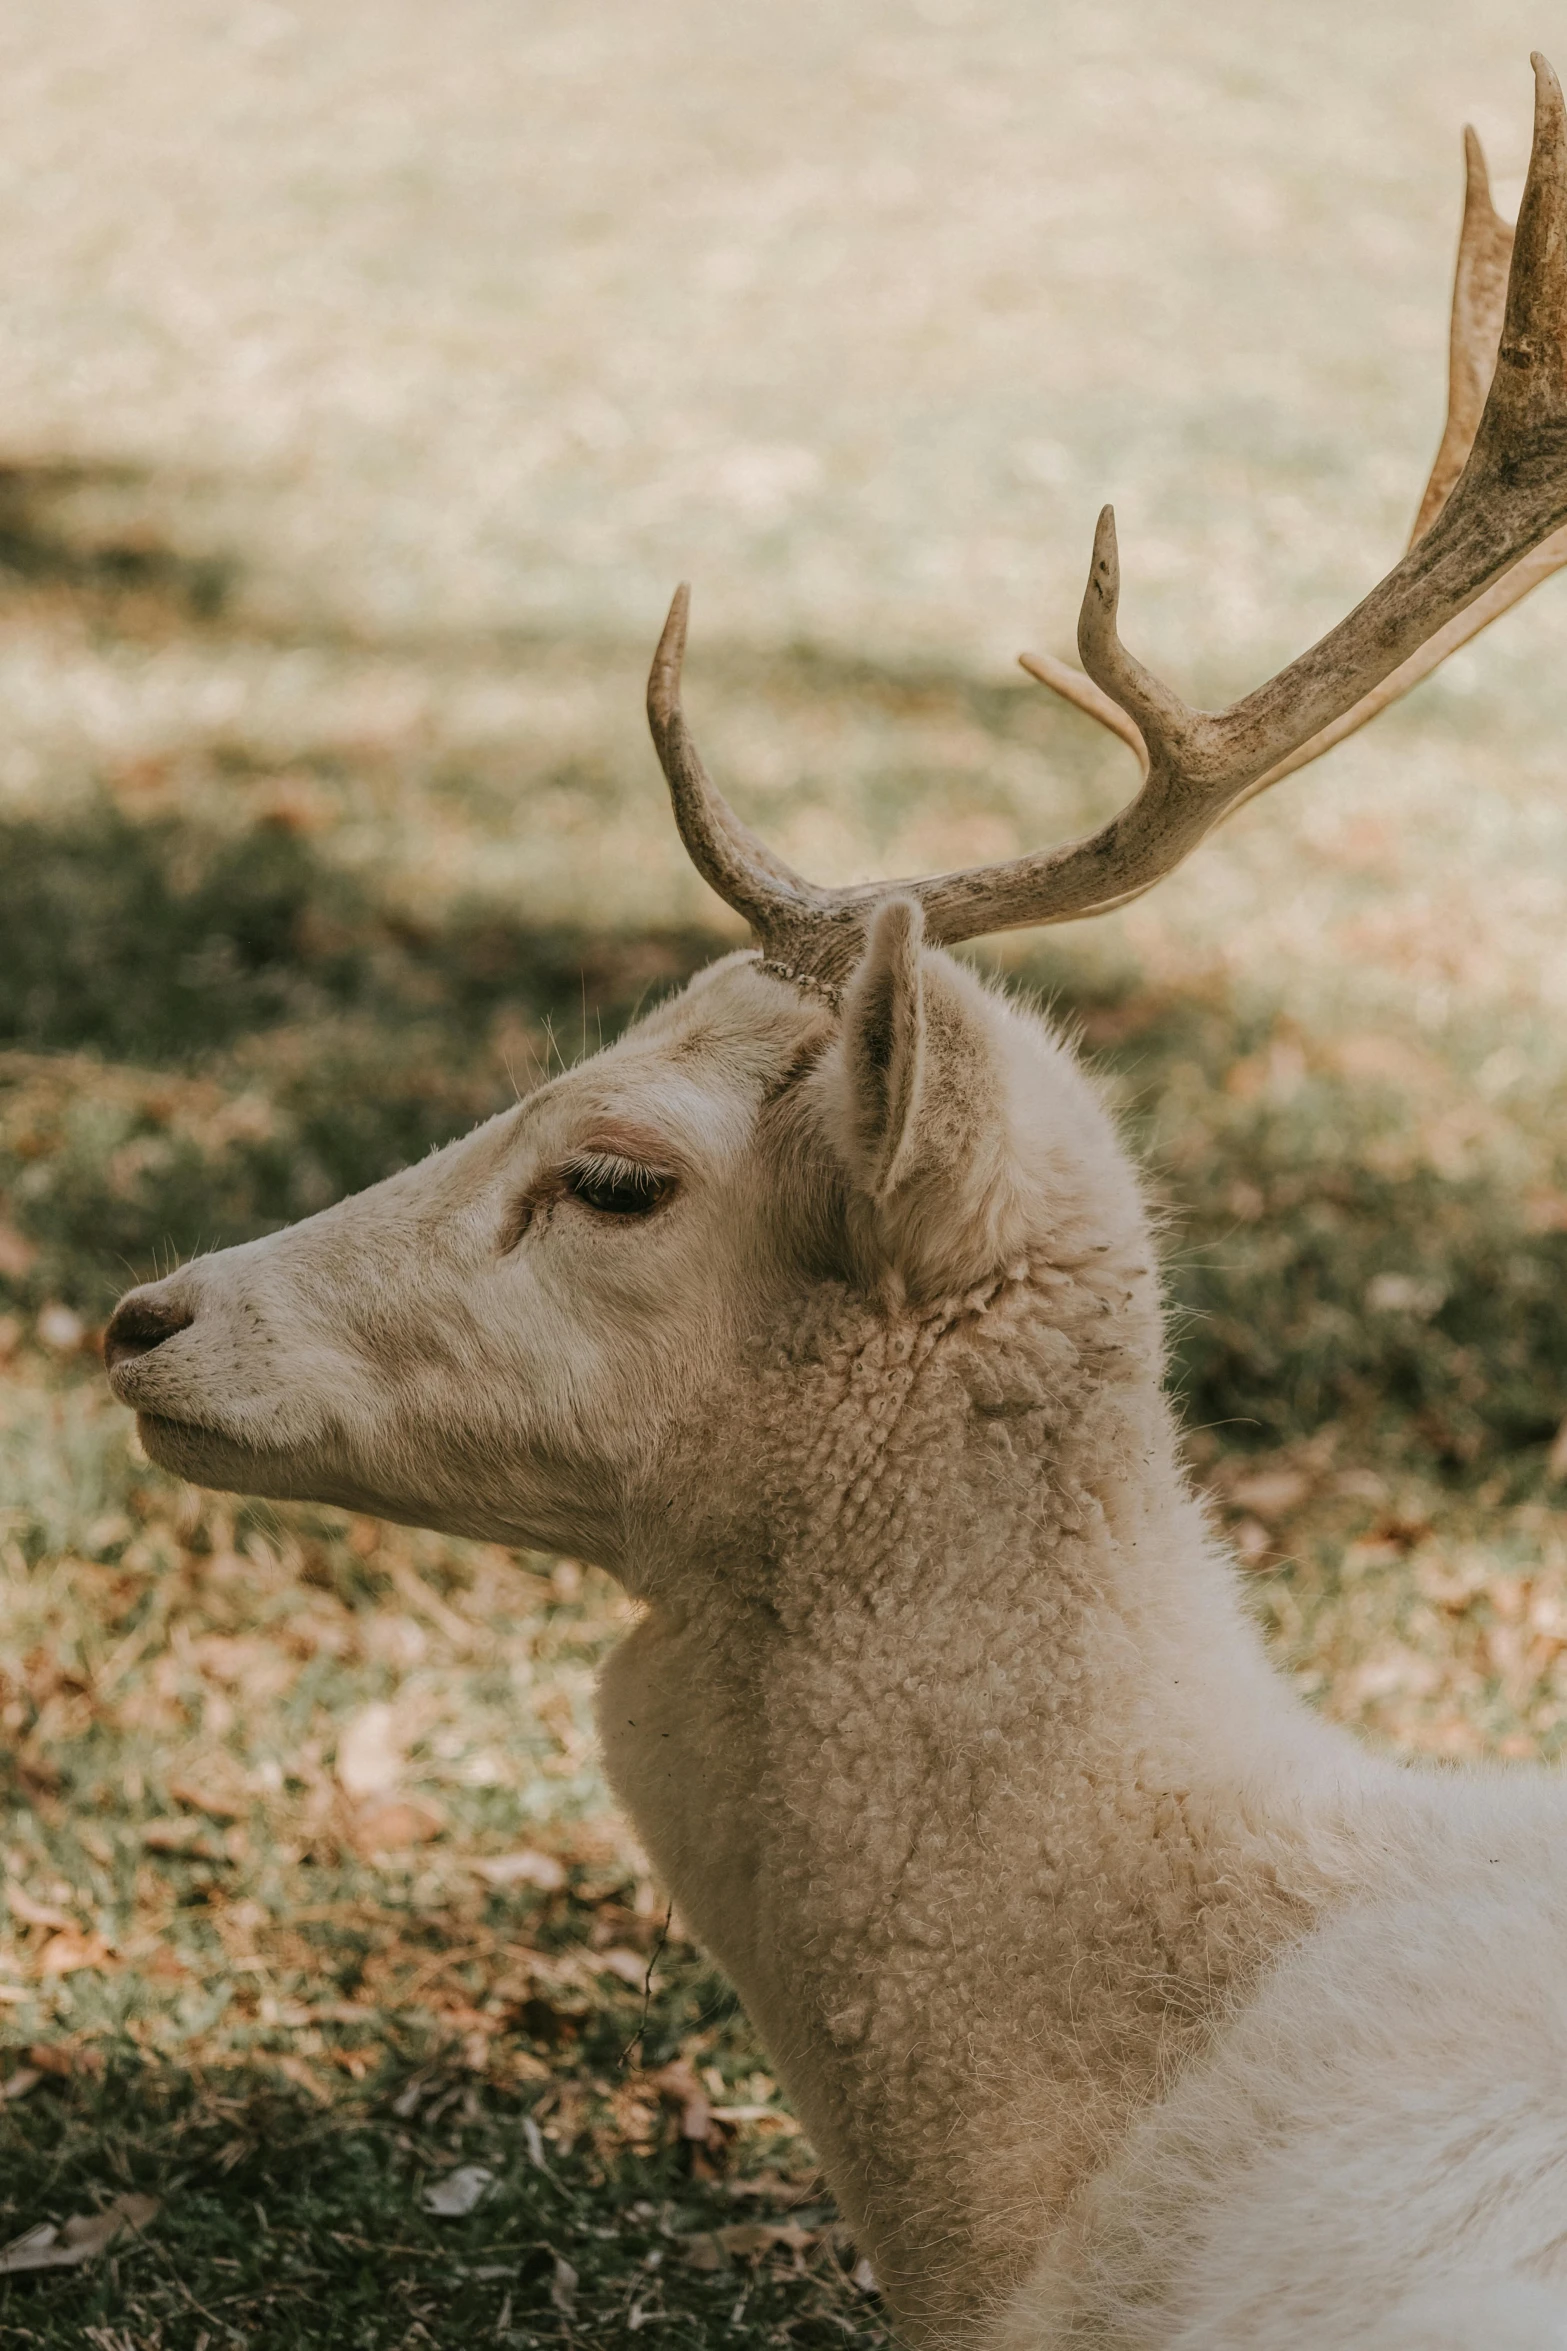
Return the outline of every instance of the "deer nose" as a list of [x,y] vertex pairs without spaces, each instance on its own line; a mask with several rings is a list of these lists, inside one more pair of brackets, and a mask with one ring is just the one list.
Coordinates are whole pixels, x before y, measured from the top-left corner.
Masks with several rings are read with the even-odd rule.
[[150,1353],[169,1338],[190,1327],[195,1318],[194,1312],[150,1291],[134,1291],[119,1303],[104,1334],[104,1361],[110,1371],[122,1361]]

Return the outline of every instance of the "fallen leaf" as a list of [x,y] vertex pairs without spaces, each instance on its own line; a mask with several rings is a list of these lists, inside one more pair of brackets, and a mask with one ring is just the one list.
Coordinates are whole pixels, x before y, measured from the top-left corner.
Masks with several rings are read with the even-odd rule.
[[77,2266],[105,2251],[123,2231],[141,2232],[159,2211],[158,2199],[133,2193],[121,2196],[95,2216],[72,2216],[62,2228],[50,2223],[39,2224],[0,2250],[0,2275]]
[[79,2074],[97,2075],[103,2071],[103,2056],[100,2050],[58,2042],[35,2044],[26,2051],[27,2063],[38,2071],[60,2079],[70,2079]]
[[557,2255],[554,2262],[554,2273],[550,2289],[550,2300],[555,2309],[568,2320],[574,2316],[576,2294],[580,2278],[577,2270],[561,2256]]
[[1547,1458],[1547,1468],[1550,1478],[1558,1481],[1567,1480],[1567,1418],[1563,1419],[1552,1441]]
[[733,2257],[753,2259],[780,2248],[795,2252],[812,2248],[819,2241],[819,2232],[804,2228],[797,2223],[742,2222],[727,2225],[714,2233],[716,2242],[723,2252]]
[[5,1889],[7,1903],[13,1917],[23,1925],[59,1930],[73,1930],[77,1923],[70,1915],[56,1906],[35,1900],[20,1885],[8,1880]]
[[17,2101],[26,2096],[45,2076],[37,2067],[23,2065],[16,2068],[0,2085],[0,2100],[8,2103]]
[[1439,1311],[1447,1296],[1446,1286],[1438,1281],[1392,1272],[1384,1272],[1373,1277],[1365,1292],[1365,1306],[1372,1312],[1407,1313],[1427,1321]]
[[380,2022],[380,2011],[373,2005],[359,2002],[341,2001],[328,2001],[314,2004],[307,2010],[307,2022],[312,2023],[331,2023],[341,2025],[374,2025]]
[[319,2104],[329,2104],[331,2095],[305,2061],[296,2054],[283,2054],[274,2057],[272,2061],[279,2072],[302,2089]]
[[[1525,1202],[1525,1223],[1530,1231],[1540,1233],[1567,1231],[1567,1196],[1558,1191],[1542,1190],[1527,1194]],[[0,1264],[0,1271],[7,1270]]]
[[213,1819],[227,1823],[244,1819],[249,1805],[243,1796],[228,1793],[213,1784],[199,1784],[185,1778],[176,1778],[169,1783],[169,1794],[178,1802]]
[[1271,1549],[1271,1538],[1265,1525],[1258,1518],[1248,1517],[1239,1521],[1231,1531],[1234,1547],[1242,1563],[1248,1567],[1255,1566],[1267,1559]]
[[141,1842],[146,1850],[157,1853],[183,1854],[191,1858],[215,1861],[223,1858],[222,1848],[209,1835],[201,1818],[187,1814],[145,1823],[141,1830]]
[[611,1973],[639,1992],[645,1987],[648,1971],[648,1961],[641,1953],[622,1947],[614,1947],[595,1954],[593,1963],[599,1971]]
[[190,1980],[191,1970],[177,1951],[168,1943],[161,1943],[149,1959],[139,1966],[138,1973],[142,1979],[163,1983],[182,1983]]
[[460,2166],[429,2185],[421,2195],[421,2205],[425,2211],[439,2217],[463,2217],[473,2211],[494,2179],[494,2173],[483,2165],[472,2164]]
[[785,2208],[819,2202],[825,2194],[825,2184],[819,2174],[800,2179],[786,2179],[775,2172],[765,2172],[746,2178],[728,2180],[724,2190],[732,2200],[739,2201],[764,2198]]
[[103,1967],[111,1955],[110,1946],[101,1935],[84,1933],[74,1928],[51,1935],[39,1955],[39,1970],[45,1977],[59,1977],[87,1967]]
[[664,2097],[681,2108],[681,2135],[694,2142],[706,2142],[711,2125],[712,2111],[708,2094],[685,2059],[679,2059],[667,2064],[651,2076],[654,2085]]
[[353,1843],[362,1853],[391,1852],[426,1843],[439,1836],[446,1825],[444,1815],[429,1804],[404,1799],[367,1805],[356,1818],[353,1830]]
[[403,1759],[392,1707],[379,1702],[364,1707],[351,1716],[338,1737],[336,1771],[340,1785],[352,1800],[389,1794],[401,1777]]
[[7,1223],[0,1223],[0,1275],[11,1281],[23,1281],[37,1261],[38,1251],[15,1227]]
[[1229,1498],[1233,1506],[1269,1524],[1293,1510],[1305,1499],[1309,1491],[1309,1480],[1300,1471],[1281,1469],[1261,1472],[1238,1479],[1230,1488]]
[[478,1860],[474,1865],[478,1873],[491,1885],[500,1888],[525,1884],[545,1892],[557,1892],[565,1886],[567,1873],[563,1865],[555,1856],[532,1849],[523,1849],[513,1853]]

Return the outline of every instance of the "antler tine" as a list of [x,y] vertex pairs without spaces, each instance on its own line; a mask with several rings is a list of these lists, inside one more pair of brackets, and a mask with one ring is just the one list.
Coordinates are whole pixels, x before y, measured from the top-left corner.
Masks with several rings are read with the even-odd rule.
[[[1514,232],[1494,209],[1483,150],[1473,127],[1465,126],[1466,189],[1452,303],[1448,407],[1441,444],[1417,512],[1410,545],[1422,538],[1441,510],[1466,465],[1494,373],[1505,308]],[[1416,650],[1358,702],[1260,775],[1230,805],[1232,809],[1317,759],[1404,696],[1458,650],[1567,563],[1566,527],[1548,536]],[[1081,671],[1052,657],[1024,654],[1020,666],[1129,744],[1147,776],[1148,754],[1134,723]]]
[[646,695],[649,725],[670,792],[677,827],[691,860],[716,893],[748,922],[764,944],[790,937],[827,910],[833,897],[794,872],[735,814],[708,774],[685,721],[681,696],[681,676],[688,626],[690,587],[683,581],[675,592],[651,667]]
[[737,820],[706,777],[679,712],[678,675],[685,620],[684,590],[675,600],[649,686],[649,712],[684,840],[700,871],[754,925],[772,968],[832,992],[858,955],[867,907],[893,889],[919,899],[935,943],[1103,912],[1138,895],[1171,871],[1225,814],[1362,725],[1567,559],[1567,111],[1551,66],[1537,53],[1534,141],[1519,222],[1511,237],[1492,209],[1478,140],[1466,133],[1467,195],[1455,286],[1448,421],[1410,546],[1401,560],[1343,621],[1265,685],[1221,712],[1193,710],[1126,651],[1115,626],[1120,577],[1112,510],[1102,511],[1077,634],[1085,678],[1063,664],[1025,658],[1025,666],[1121,737],[1141,757],[1142,789],[1093,835],[1010,862],[909,882],[824,891],[792,874]]
[[1146,779],[1149,763],[1147,748],[1134,722],[1093,681],[1071,664],[1051,655],[1023,653],[1018,656],[1019,667],[1126,744],[1138,761],[1142,776]]
[[[983,928],[1059,920],[1121,904],[1168,873],[1224,814],[1358,725],[1567,558],[1567,134],[1561,90],[1548,63],[1536,54],[1536,121],[1531,165],[1518,227],[1494,380],[1460,477],[1423,534],[1377,588],[1329,634],[1258,691],[1218,714],[1193,711],[1131,657],[1116,631],[1117,572],[1112,520],[1106,512],[1100,530],[1079,622],[1079,652],[1089,679],[1131,720],[1146,744],[1150,763],[1143,789],[1116,817],[1089,838],[1017,864],[919,886],[933,934],[951,941]],[[1002,918],[997,923],[973,920],[989,883]],[[950,894],[954,924],[948,927],[943,900]]]
[[1448,406],[1442,439],[1412,528],[1410,545],[1422,537],[1439,512],[1466,465],[1494,374],[1505,311],[1514,231],[1494,210],[1483,150],[1472,126],[1464,127],[1466,182],[1464,211],[1455,271],[1450,332]]

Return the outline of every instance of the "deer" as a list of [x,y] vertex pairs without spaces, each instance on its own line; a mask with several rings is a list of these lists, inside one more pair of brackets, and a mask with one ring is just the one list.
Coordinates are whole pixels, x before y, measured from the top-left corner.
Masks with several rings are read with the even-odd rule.
[[1321,641],[1225,710],[1192,709],[1121,643],[1114,515],[1100,516],[1073,667],[1025,662],[1136,753],[1140,786],[1099,830],[1036,854],[928,878],[825,887],[792,870],[731,808],[704,768],[681,701],[688,595],[677,593],[650,672],[649,722],[686,852],[753,939],[464,1139],[291,1227],[198,1258],[124,1296],[105,1333],[108,1378],[154,1462],[204,1487],[314,1502],[601,1564],[638,1605],[601,1678],[599,1718],[607,1775],[663,1881],[743,1998],[905,2342],[926,2351],[1292,2351],[1303,2343],[1381,2351],[1544,2351],[1567,2340],[1567,1794],[1543,1769],[1444,1769],[1375,1755],[1307,1705],[1268,1662],[1225,1546],[1190,1478],[1166,1381],[1160,1265],[1142,1183],[1099,1082],[1042,1015],[949,951],[969,940],[1118,907],[1170,873],[1226,813],[1334,746],[1567,560],[1567,122],[1557,78],[1537,56],[1532,157],[1515,231],[1496,215],[1472,132],[1453,309],[1448,421],[1407,552]]

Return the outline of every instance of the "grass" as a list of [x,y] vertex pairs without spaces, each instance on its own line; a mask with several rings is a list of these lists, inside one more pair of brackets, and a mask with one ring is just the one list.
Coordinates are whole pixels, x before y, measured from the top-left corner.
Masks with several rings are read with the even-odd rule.
[[[799,2132],[728,1989],[686,1939],[597,1779],[589,1711],[593,1669],[625,1619],[615,1588],[591,1569],[445,1541],[330,1512],[253,1507],[188,1492],[147,1465],[100,1383],[94,1333],[127,1278],[308,1211],[461,1131],[555,1059],[595,1043],[724,942],[697,924],[528,920],[483,871],[516,812],[485,753],[453,729],[417,747],[248,738],[233,726],[85,772],[47,771],[0,823],[0,1351],[0,1713],[7,1932],[0,1944],[0,2225],[9,2235],[141,2193],[157,2213],[95,2262],[0,2281],[0,2342],[127,2347],[677,2342],[877,2345],[886,2331]],[[1567,1530],[1549,1460],[1561,1411],[1567,1187],[1536,1072],[1481,1024],[1431,1046],[1410,1023],[1305,1016],[1253,972],[1189,968],[1161,982],[1148,942],[1110,932],[1015,954],[1007,971],[1079,1026],[1146,1153],[1170,1219],[1176,1359],[1198,1469],[1233,1525],[1281,1664],[1315,1700],[1388,1745],[1442,1756],[1555,1753],[1567,1720]],[[1097,747],[1025,692],[799,654],[761,671],[741,655],[708,664],[717,728],[744,757],[761,707],[849,744],[855,817],[887,860],[984,773],[1000,797],[972,825],[1019,823],[1016,779],[1042,749],[1086,804]],[[143,538],[138,563],[56,531],[52,475],[8,505],[11,621],[121,660],[176,648],[214,667],[255,656],[255,633]],[[541,751],[524,802],[572,788],[638,812],[645,779],[614,735]],[[475,2165],[489,2175],[467,2213],[427,2209],[440,2180]],[[575,650],[615,684],[629,656]]]
[[[503,636],[476,614],[436,629],[429,598],[457,559],[443,540],[418,596],[373,627],[374,595],[280,592],[277,546],[260,587],[226,486],[128,464],[18,459],[0,471],[0,623],[9,724],[0,788],[0,2240],[140,2193],[158,2211],[95,2262],[0,2278],[0,2342],[145,2351],[345,2345],[882,2345],[887,2328],[760,2048],[609,1806],[593,1758],[590,1687],[624,1605],[592,1568],[440,1540],[327,1511],[264,1509],[191,1494],[145,1464],[103,1389],[94,1335],[128,1279],[319,1207],[443,1141],[618,1026],[733,937],[676,850],[639,719],[645,645],[608,614]],[[1231,1529],[1280,1671],[1377,1745],[1436,1758],[1557,1756],[1567,1727],[1567,1525],[1557,1433],[1567,1412],[1567,1169],[1560,1139],[1567,833],[1547,598],[1299,788],[1246,814],[1165,890],[1118,919],[996,951],[996,965],[1076,1024],[1121,1105],[1167,1215],[1175,1358],[1193,1465]],[[702,618],[691,697],[715,765],[786,852],[821,873],[914,871],[1070,833],[1122,786],[1124,761],[1075,718],[963,656],[842,651],[886,642],[880,610],[851,629],[841,562],[792,574],[788,611],[828,609],[827,642],[745,643],[777,561],[831,542],[762,513],[738,630]],[[1198,569],[1227,583],[1203,651],[1287,627],[1280,547],[1311,619],[1412,487],[1366,479],[1355,422],[1283,434],[1273,402],[1218,412],[1181,376],[1180,468],[1140,443],[1132,488],[1181,472]],[[918,482],[872,517],[858,476],[846,511],[885,603],[901,577]],[[1130,449],[1130,409],[1088,415],[1089,360],[1063,337],[1052,415],[1078,395],[1085,442]],[[900,460],[960,483],[995,454],[978,431]],[[1167,548],[1146,599],[1165,634],[1184,631],[1191,582]],[[969,591],[932,559],[920,574],[930,642]],[[473,2165],[492,2175],[466,2214],[429,2210],[429,2191]],[[1343,478],[1352,554],[1297,493]],[[1230,525],[1272,467],[1266,521]],[[1071,452],[1030,441],[1047,488]],[[358,473],[333,530],[366,520]],[[1335,300],[1330,333],[1375,343]],[[1345,369],[1323,363],[1336,421]]]

